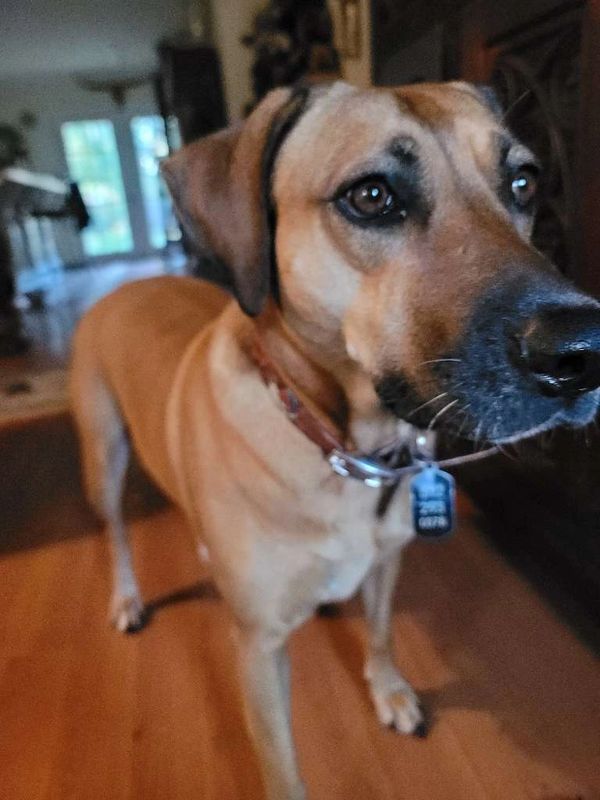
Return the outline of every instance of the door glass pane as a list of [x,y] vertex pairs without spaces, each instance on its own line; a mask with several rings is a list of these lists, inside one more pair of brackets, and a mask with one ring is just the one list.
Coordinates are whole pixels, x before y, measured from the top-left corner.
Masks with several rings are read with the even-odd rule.
[[72,180],[77,182],[91,217],[91,223],[82,232],[83,247],[87,256],[95,256],[126,252],[133,250],[133,241],[113,123],[105,120],[71,122],[63,124],[61,130],[69,172]]
[[168,146],[163,119],[159,116],[134,117],[131,122],[131,128],[138,166],[149,239],[153,248],[162,248],[167,244],[167,240],[173,240],[179,237],[168,192],[159,171],[159,161],[168,155]]

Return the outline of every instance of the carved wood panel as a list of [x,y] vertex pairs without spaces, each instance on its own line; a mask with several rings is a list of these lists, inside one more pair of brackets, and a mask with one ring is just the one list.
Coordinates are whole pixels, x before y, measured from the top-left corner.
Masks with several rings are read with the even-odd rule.
[[[505,104],[509,126],[539,155],[546,171],[545,197],[535,229],[535,242],[582,288],[600,297],[600,0],[526,0],[471,0],[467,6],[459,0],[454,4],[397,3],[392,0],[373,0],[373,72],[376,82],[394,51],[420,39],[429,28],[443,24],[445,49],[443,77],[493,83]],[[547,590],[561,612],[568,612],[590,641],[600,644],[600,425],[581,431],[561,430],[544,439],[531,440],[517,451],[515,460],[499,457],[472,469],[464,468],[458,478],[485,514],[495,539]]]
[[490,62],[490,81],[500,95],[510,128],[539,156],[544,168],[542,199],[534,231],[534,241],[565,273],[574,274],[577,249],[575,232],[578,208],[577,197],[577,154],[576,149],[580,94],[580,74],[583,2],[567,3],[550,15],[544,15],[489,41],[487,45]]

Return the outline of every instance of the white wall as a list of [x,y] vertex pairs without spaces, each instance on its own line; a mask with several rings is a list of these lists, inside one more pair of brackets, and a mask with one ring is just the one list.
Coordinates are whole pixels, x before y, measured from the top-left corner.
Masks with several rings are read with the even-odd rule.
[[97,75],[101,70],[129,74],[150,71],[157,65],[156,44],[159,38],[175,33],[184,26],[194,5],[204,5],[207,0],[0,0],[0,75],[7,79],[85,72]]
[[31,158],[31,168],[37,171],[51,172],[59,177],[64,177],[67,173],[60,133],[61,124],[68,121],[92,119],[109,119],[118,127],[135,115],[156,113],[156,105],[150,83],[128,92],[126,106],[121,111],[107,94],[92,92],[79,87],[71,76],[57,76],[52,78],[21,82],[13,81],[9,84],[0,83],[0,120],[17,124],[22,111],[30,111],[37,117],[35,128],[26,132]]

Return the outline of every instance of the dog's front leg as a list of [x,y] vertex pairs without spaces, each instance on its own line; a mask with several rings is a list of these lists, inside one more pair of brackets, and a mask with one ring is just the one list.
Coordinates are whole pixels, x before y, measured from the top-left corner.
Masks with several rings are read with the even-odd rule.
[[268,800],[305,800],[305,791],[298,772],[291,729],[290,712],[289,664],[285,643],[285,636],[275,635],[260,629],[241,629],[240,636],[241,663],[247,719],[261,765]]
[[410,685],[402,676],[395,664],[393,653],[392,628],[392,612],[393,596],[400,565],[400,551],[375,565],[363,583],[362,592],[368,628],[368,650],[365,671],[376,712],[381,723],[403,733],[425,736],[426,727],[417,696]]

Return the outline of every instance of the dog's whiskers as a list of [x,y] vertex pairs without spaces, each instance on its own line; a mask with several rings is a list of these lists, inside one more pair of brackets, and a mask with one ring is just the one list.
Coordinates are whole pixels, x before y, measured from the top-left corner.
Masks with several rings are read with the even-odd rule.
[[512,453],[507,450],[504,446],[496,442],[495,445],[499,452],[503,454],[507,458],[513,461],[518,463],[519,459],[517,453]]
[[502,117],[502,121],[506,121],[508,117],[523,100],[533,91],[529,88],[527,88],[513,101],[504,113]]
[[435,364],[452,362],[457,363],[462,363],[462,359],[458,358],[441,358],[437,359],[422,361],[418,366],[418,368],[427,365]]
[[454,435],[455,440],[459,439],[461,435],[465,425],[469,418],[466,412],[471,407],[472,403],[468,403],[464,406],[461,406],[457,413],[462,413],[463,417],[462,421]]
[[432,430],[435,424],[442,416],[459,402],[458,398],[449,403],[445,406],[438,412],[434,416],[428,425],[427,430]]
[[480,420],[477,425],[474,432],[474,444],[476,449],[478,448],[481,442],[481,438],[483,427],[483,420]]
[[445,391],[423,403],[413,410],[407,414],[406,419],[408,419],[419,411],[438,400],[442,399],[448,395],[449,392]]

